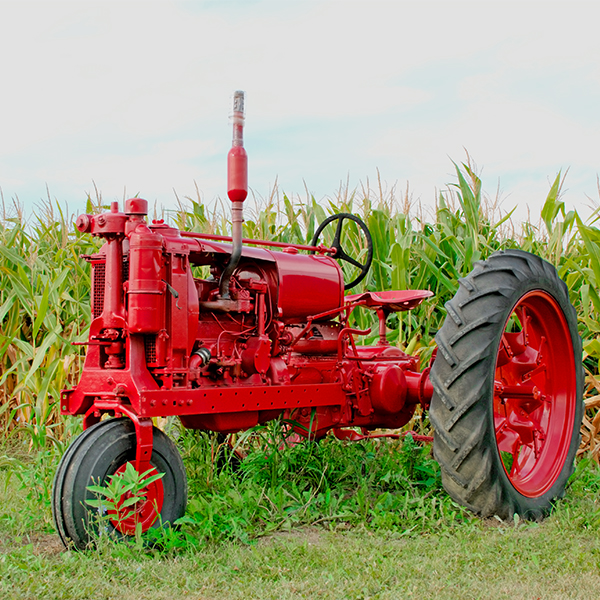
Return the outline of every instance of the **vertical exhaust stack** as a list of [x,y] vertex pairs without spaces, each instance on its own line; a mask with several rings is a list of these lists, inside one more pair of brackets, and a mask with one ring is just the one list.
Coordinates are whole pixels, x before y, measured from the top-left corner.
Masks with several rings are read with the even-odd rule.
[[227,190],[228,196],[232,203],[232,234],[233,244],[231,257],[220,279],[219,290],[221,298],[229,299],[229,285],[231,276],[237,265],[241,256],[242,244],[243,203],[247,196],[248,190],[248,156],[243,146],[244,108],[244,91],[235,91],[234,98],[232,119],[233,125],[233,138],[232,147],[228,154],[227,171]]

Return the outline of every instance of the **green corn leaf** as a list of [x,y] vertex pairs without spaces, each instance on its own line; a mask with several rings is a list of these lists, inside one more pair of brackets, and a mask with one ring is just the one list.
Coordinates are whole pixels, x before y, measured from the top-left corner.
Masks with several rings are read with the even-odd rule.
[[12,342],[21,352],[23,354],[25,359],[33,360],[34,354],[34,347],[29,343],[23,340],[17,338],[13,338]]
[[4,385],[9,377],[12,373],[18,373],[21,367],[27,364],[27,357],[20,357],[17,361],[8,368],[4,369],[2,376],[0,378],[0,385]]
[[407,273],[409,272],[408,257],[408,252],[401,248],[401,247],[398,243],[394,243],[391,248],[390,253],[390,258],[392,266],[391,279],[391,287],[395,290],[402,290],[408,288],[407,281]]
[[0,244],[0,253],[6,258],[8,262],[16,267],[20,265],[22,268],[26,268],[27,266],[25,259],[17,252],[13,248]]
[[53,344],[60,339],[59,332],[59,328],[49,333],[44,339],[41,345],[35,351],[35,355],[33,361],[23,384],[25,387],[27,385],[46,357],[47,349]]
[[600,296],[597,291],[595,287],[589,287],[589,295],[592,301],[596,313],[600,314]]
[[471,232],[472,237],[479,231],[479,220],[480,200],[481,180],[470,170],[468,166],[463,164],[463,166],[472,179],[475,189],[475,194],[464,177],[460,168],[454,163],[459,184],[457,186],[460,191],[458,197],[465,219],[467,226]]
[[586,226],[581,220],[578,214],[575,214],[575,218],[578,226],[578,230],[584,242],[586,250],[587,250],[590,257],[591,267],[592,268],[597,282],[600,282],[600,247],[594,239],[597,235],[592,228]]
[[55,376],[58,367],[61,362],[59,358],[57,358],[46,368],[46,372],[42,380],[41,385],[37,388],[36,395],[38,400],[47,400],[48,389]]
[[516,211],[517,207],[516,205],[515,207],[497,222],[494,226],[496,230],[507,221],[511,218],[513,214]]
[[43,295],[40,303],[37,309],[37,313],[36,318],[33,325],[33,339],[36,340],[39,329],[45,318],[48,308],[48,304],[51,287],[48,283],[45,287]]
[[14,304],[16,298],[16,294],[14,291],[9,296],[5,302],[0,307],[0,324],[3,322],[4,318],[8,312]]
[[[420,252],[421,257],[424,262],[429,266],[430,270],[433,274],[438,283],[445,287],[453,296],[458,288],[458,282],[449,280],[443,272],[441,268],[436,267],[429,257],[424,253]],[[446,265],[446,263],[443,264],[442,267]]]
[[595,358],[600,359],[600,342],[597,338],[584,342],[583,346],[584,354],[591,356]]
[[541,214],[543,220],[546,226],[548,233],[552,235],[553,227],[553,222],[560,211],[564,215],[564,203],[558,199],[561,185],[561,172],[559,171],[553,183],[543,206]]
[[32,316],[31,297],[26,288],[22,285],[21,281],[17,278],[15,274],[9,271],[9,276],[13,291],[17,297],[20,303],[20,307],[24,309],[31,318]]

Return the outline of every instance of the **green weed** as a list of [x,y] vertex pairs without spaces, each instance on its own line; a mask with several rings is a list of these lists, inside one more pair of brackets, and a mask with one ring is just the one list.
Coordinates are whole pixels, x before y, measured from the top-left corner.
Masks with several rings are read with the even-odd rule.
[[[245,441],[246,458],[235,469],[229,464],[217,466],[210,435],[191,432],[183,435],[195,441],[181,440],[189,480],[190,498],[187,514],[180,522],[188,534],[210,540],[234,539],[245,542],[278,530],[288,530],[302,526],[317,525],[335,529],[353,527],[409,533],[454,526],[472,520],[472,516],[452,502],[442,489],[439,468],[431,456],[430,448],[419,446],[409,435],[402,440],[368,440],[361,442],[342,442],[331,436],[318,442],[308,440],[292,445],[287,445],[281,430],[262,426],[254,429]],[[265,443],[255,443],[260,438],[270,440]]]

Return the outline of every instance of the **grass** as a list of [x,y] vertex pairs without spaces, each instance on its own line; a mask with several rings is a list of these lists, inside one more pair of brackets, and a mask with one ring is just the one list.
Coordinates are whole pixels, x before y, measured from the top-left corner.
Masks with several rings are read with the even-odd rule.
[[[230,467],[214,470],[205,450],[207,436],[190,434],[195,443],[185,451],[191,499],[184,520],[194,534],[213,540],[236,539],[243,541],[274,531],[290,530],[300,526],[318,524],[334,529],[346,530],[357,526],[403,532],[435,529],[444,524],[467,522],[473,517],[452,502],[442,490],[439,468],[430,455],[430,447],[420,447],[409,438],[402,441],[373,441],[358,443],[345,443],[330,437],[320,443],[308,442],[281,449],[270,444],[257,446],[234,472]],[[197,437],[205,442],[197,445]]]
[[[209,436],[193,436],[179,441],[191,479],[194,497],[201,493],[206,509],[222,516],[201,525],[186,521],[177,537],[171,537],[159,547],[118,544],[101,539],[95,548],[84,552],[63,551],[52,529],[49,504],[38,500],[46,494],[42,484],[32,494],[31,481],[46,481],[57,464],[45,454],[17,467],[0,469],[0,594],[7,598],[157,599],[168,598],[352,598],[545,598],[595,598],[600,588],[600,470],[593,460],[582,460],[565,499],[559,501],[552,515],[541,523],[475,519],[451,503],[430,479],[428,451],[408,442],[402,446],[386,441],[378,449],[371,444],[334,442],[302,445],[280,450],[277,460],[280,478],[273,483],[266,468],[272,454],[258,448],[250,454],[249,470],[237,474],[219,460]],[[334,473],[328,475],[331,494],[346,503],[360,495],[352,473],[343,476],[358,456],[369,457],[366,487],[370,508],[340,522],[321,518],[328,515],[325,504],[316,502],[310,512],[273,527],[276,519],[249,521],[244,535],[240,534],[247,508],[222,491],[223,484],[243,496],[252,490],[263,499],[255,504],[270,512],[278,489],[299,488],[317,497],[324,484],[311,473],[311,468],[297,469],[296,459],[318,452],[320,446]],[[377,499],[390,493],[402,499],[404,486],[411,486],[412,509],[404,513],[393,505],[377,511]],[[395,464],[396,488],[386,490],[385,474],[390,471],[390,459]],[[410,482],[402,480],[420,470],[426,475]],[[448,511],[431,508],[446,503]],[[237,520],[238,529],[228,526]]]
[[408,598],[473,599],[478,598],[529,599],[533,598],[590,599],[597,597],[600,581],[597,566],[599,546],[593,535],[580,534],[563,543],[556,526],[549,525],[543,530],[527,527],[512,529],[487,528],[451,536],[431,535],[408,539],[355,532],[342,534],[306,530],[293,535],[279,535],[249,547],[232,544],[212,545],[192,555],[147,558],[138,556],[90,557],[81,554],[35,555],[33,546],[25,546],[13,552],[1,566],[3,576],[0,589],[8,598],[155,599],[178,598],[267,599],[308,598],[389,599]]

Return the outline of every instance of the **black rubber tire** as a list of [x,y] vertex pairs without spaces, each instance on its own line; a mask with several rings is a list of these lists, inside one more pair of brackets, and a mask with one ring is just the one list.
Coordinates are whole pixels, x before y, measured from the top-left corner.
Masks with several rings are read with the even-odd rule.
[[[103,483],[125,463],[135,460],[136,438],[134,424],[129,418],[103,420],[86,430],[70,445],[60,462],[54,480],[52,509],[56,529],[65,546],[83,550],[89,546],[97,530],[97,521],[94,517],[95,509],[86,504],[86,500],[96,498],[86,487],[98,482]],[[154,427],[151,465],[164,475],[162,479],[164,499],[160,517],[152,527],[156,528],[173,523],[184,514],[187,502],[187,480],[183,463],[175,444],[161,431]],[[120,539],[127,538],[108,523],[106,533]]]
[[[486,262],[477,263],[473,271],[465,278],[460,280],[460,287],[454,298],[446,304],[447,316],[436,337],[438,351],[430,376],[434,389],[429,416],[434,432],[434,456],[440,465],[444,487],[455,501],[484,517],[496,515],[504,519],[510,518],[516,513],[527,519],[540,519],[551,509],[553,500],[563,496],[568,479],[573,472],[575,456],[580,443],[580,428],[583,416],[583,389],[582,346],[577,330],[577,315],[569,300],[567,287],[560,279],[554,267],[537,256],[518,250],[495,252]],[[573,349],[573,368],[576,390],[573,423],[564,427],[570,436],[565,460],[555,481],[545,492],[535,497],[523,495],[512,483],[503,465],[494,428],[493,400],[496,363],[505,325],[514,308],[526,294],[538,289],[553,298],[565,318]],[[552,373],[551,376],[560,377],[562,373]]]

